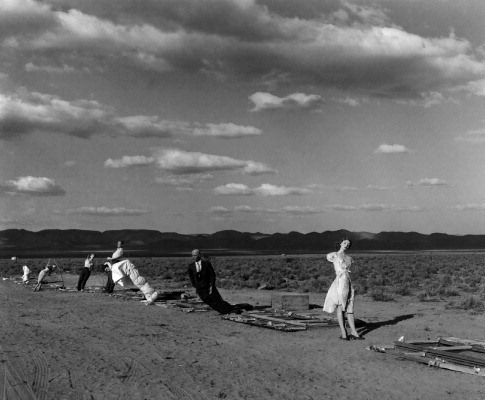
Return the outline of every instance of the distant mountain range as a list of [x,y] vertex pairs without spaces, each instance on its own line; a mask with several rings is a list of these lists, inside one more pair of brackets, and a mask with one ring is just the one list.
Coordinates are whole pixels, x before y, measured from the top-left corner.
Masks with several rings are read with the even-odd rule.
[[54,229],[35,232],[19,229],[0,230],[0,256],[75,256],[84,255],[88,252],[107,253],[114,251],[118,240],[123,240],[125,250],[130,254],[153,256],[174,255],[188,255],[192,249],[197,248],[209,254],[278,254],[301,253],[327,253],[333,249],[335,243],[345,236],[352,240],[352,252],[380,251],[464,250],[485,250],[485,235],[452,235],[437,233],[427,235],[414,232],[383,232],[379,233],[355,232],[344,230],[306,233],[295,232],[270,234],[239,232],[231,229],[210,234],[182,234],[152,230],[113,230],[104,232],[85,230],[60,230]]

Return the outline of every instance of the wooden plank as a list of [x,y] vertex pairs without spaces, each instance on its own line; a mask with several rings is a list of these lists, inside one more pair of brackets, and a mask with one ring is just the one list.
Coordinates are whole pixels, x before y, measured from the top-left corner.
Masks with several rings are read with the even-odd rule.
[[422,340],[420,341],[409,341],[403,342],[401,343],[406,343],[414,345],[437,345],[441,342],[439,340],[435,340],[431,341],[432,340],[426,341]]
[[448,361],[462,365],[466,365],[470,366],[475,367],[485,368],[485,359],[480,359],[475,357],[448,353],[446,351],[436,350],[430,350],[426,349],[425,351],[428,356],[432,356],[441,358]]
[[290,320],[286,320],[267,316],[263,315],[249,313],[244,315],[258,319],[266,320],[274,322],[282,323],[297,326],[306,328],[306,324],[299,322]]
[[448,351],[461,351],[472,350],[473,352],[473,346],[448,346],[450,347],[445,346],[442,346],[438,347],[431,347],[429,348],[433,350]]
[[465,373],[473,375],[485,377],[485,370],[483,370],[471,367],[463,366],[452,363],[440,361],[435,360],[428,357],[422,356],[415,353],[411,354],[407,353],[403,353],[403,357],[410,360],[425,364],[431,367],[439,368],[453,371]]
[[478,345],[485,346],[485,342],[483,341],[479,341],[467,339],[458,338],[454,337],[443,337],[439,339],[442,340],[457,343],[464,345]]

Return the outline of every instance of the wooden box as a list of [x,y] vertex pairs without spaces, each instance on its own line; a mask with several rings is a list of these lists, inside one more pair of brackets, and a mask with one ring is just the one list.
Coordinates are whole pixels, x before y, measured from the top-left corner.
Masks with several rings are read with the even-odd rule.
[[303,294],[293,294],[295,293],[281,294],[273,293],[271,299],[272,309],[286,310],[290,311],[299,310],[309,310],[309,295]]

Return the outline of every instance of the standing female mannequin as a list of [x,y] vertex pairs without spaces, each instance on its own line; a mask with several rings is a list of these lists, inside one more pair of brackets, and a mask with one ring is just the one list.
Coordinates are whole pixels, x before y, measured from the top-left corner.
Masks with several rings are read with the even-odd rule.
[[[349,267],[352,263],[352,258],[345,254],[345,251],[351,247],[351,241],[344,237],[336,247],[338,251],[327,254],[327,260],[333,263],[336,275],[336,277],[329,290],[326,297],[323,309],[324,312],[332,313],[337,309],[337,317],[341,331],[341,340],[364,340],[357,332],[355,326],[353,310],[354,300],[354,289],[351,283]],[[344,316],[345,312],[351,333],[348,335],[345,327]]]

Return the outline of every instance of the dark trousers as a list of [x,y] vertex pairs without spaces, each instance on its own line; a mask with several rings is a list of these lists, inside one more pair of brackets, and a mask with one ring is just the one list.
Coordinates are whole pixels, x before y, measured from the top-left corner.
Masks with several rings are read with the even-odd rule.
[[202,301],[213,309],[221,314],[229,314],[233,310],[233,306],[224,300],[216,288],[213,288],[212,292],[210,295],[208,290],[199,290],[197,293]]
[[108,279],[106,284],[105,289],[107,293],[113,293],[115,285],[112,278],[112,272],[110,271],[108,271]]
[[91,273],[90,269],[83,267],[80,273],[77,288],[77,290],[83,290],[85,286],[87,281],[89,278]]

